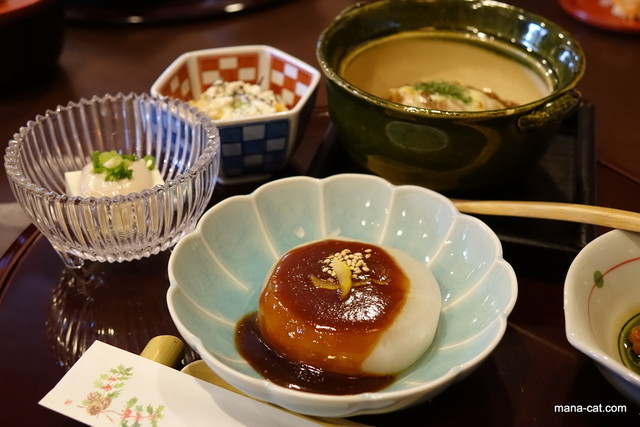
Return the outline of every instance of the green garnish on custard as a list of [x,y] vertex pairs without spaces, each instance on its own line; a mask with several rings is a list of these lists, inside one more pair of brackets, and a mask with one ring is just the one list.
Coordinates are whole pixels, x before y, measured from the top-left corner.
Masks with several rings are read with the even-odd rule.
[[414,84],[414,88],[419,91],[433,94],[437,94],[448,97],[457,99],[463,103],[468,104],[472,102],[472,98],[469,94],[469,91],[465,88],[459,85],[453,83],[442,81],[431,81],[429,82],[419,82]]
[[[128,155],[120,154],[114,150],[106,152],[100,152],[97,150],[92,153],[91,159],[93,167],[93,172],[97,174],[101,173],[105,173],[105,181],[110,182],[125,179],[132,179],[133,171],[130,167],[132,163],[138,159],[136,154]],[[143,158],[146,167],[150,170],[155,169],[155,159],[152,155],[147,155]]]

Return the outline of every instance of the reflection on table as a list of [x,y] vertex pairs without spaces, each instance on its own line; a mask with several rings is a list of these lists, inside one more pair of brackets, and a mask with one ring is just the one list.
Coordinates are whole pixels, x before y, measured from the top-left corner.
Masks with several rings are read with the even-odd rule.
[[[370,425],[455,425],[481,422],[485,425],[594,425],[637,422],[638,409],[616,392],[605,380],[591,361],[568,344],[564,331],[562,286],[569,263],[583,242],[603,230],[567,229],[561,224],[531,220],[495,222],[490,225],[503,228],[505,259],[514,266],[519,282],[519,295],[506,334],[495,351],[476,371],[428,403],[402,412],[356,419]],[[71,421],[36,405],[39,399],[51,389],[82,350],[83,343],[94,338],[114,339],[136,352],[147,338],[158,333],[175,333],[163,300],[168,283],[164,266],[168,252],[134,265],[89,266],[83,272],[65,272],[62,263],[46,240],[29,227],[22,233],[23,218],[10,216],[1,210],[0,234],[11,233],[13,242],[0,263],[0,342],[5,343],[0,361],[0,379],[12,389],[0,401],[0,424],[49,425],[76,425]],[[61,103],[107,93],[147,91],[164,68],[182,53],[195,49],[257,43],[274,46],[315,65],[315,43],[320,32],[351,0],[293,0],[221,17],[148,25],[67,24],[64,48],[56,71],[0,95],[0,129],[7,141],[21,125]],[[576,142],[575,131],[588,133],[590,143],[577,150],[562,144],[542,165],[542,179],[529,182],[530,193],[513,190],[511,198],[534,194],[539,201],[571,195],[572,200],[640,211],[640,167],[635,114],[623,100],[640,98],[636,70],[640,69],[640,56],[628,54],[637,50],[638,39],[634,35],[599,29],[585,24],[566,14],[555,0],[533,2],[512,1],[516,4],[548,17],[572,32],[584,47],[587,57],[587,72],[579,87],[588,107],[588,117],[568,124],[563,143]],[[324,149],[333,149],[328,116],[318,113],[313,119],[293,160],[282,176],[304,173],[319,177],[332,171],[317,167]],[[601,405],[624,405],[628,412],[621,414],[557,413],[555,405]],[[216,187],[212,204],[232,195],[252,192],[260,183]],[[0,204],[10,204],[14,201],[3,172],[0,176]],[[559,227],[564,230],[562,247],[549,244]],[[317,102],[319,113],[327,104],[322,83]],[[527,230],[524,241],[514,231]]]

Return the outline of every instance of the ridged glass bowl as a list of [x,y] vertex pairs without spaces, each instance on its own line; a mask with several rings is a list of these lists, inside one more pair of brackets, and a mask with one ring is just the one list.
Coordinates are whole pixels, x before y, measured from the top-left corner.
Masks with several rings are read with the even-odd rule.
[[[211,369],[227,382],[249,396],[279,405],[293,411],[317,416],[338,417],[394,411],[430,399],[470,373],[486,359],[502,338],[517,296],[517,281],[512,267],[503,259],[500,241],[490,228],[476,218],[459,213],[450,200],[426,188],[414,186],[395,186],[380,177],[364,174],[342,174],[323,179],[295,177],[273,181],[263,185],[250,195],[232,197],[215,205],[204,214],[195,231],[177,243],[169,259],[169,279],[171,284],[167,296],[170,313],[180,333]],[[442,307],[437,333],[431,346],[414,364],[398,374],[391,385],[381,391],[348,395],[332,395],[311,393],[280,386],[265,379],[242,358],[235,345],[235,326],[244,316],[256,310],[266,276],[276,262],[286,251],[302,243],[337,236],[399,248],[431,268],[441,289]]]
[[[206,115],[177,100],[132,93],[82,99],[47,111],[22,127],[9,142],[5,156],[5,168],[12,191],[30,219],[50,242],[68,267],[80,267],[85,260],[105,262],[121,262],[144,258],[171,247],[183,236],[192,230],[210,200],[218,173],[220,149],[217,127]],[[104,151],[115,150],[123,154],[153,155],[165,184],[123,196],[95,198],[65,195],[65,172],[79,170],[89,163],[93,150]]]

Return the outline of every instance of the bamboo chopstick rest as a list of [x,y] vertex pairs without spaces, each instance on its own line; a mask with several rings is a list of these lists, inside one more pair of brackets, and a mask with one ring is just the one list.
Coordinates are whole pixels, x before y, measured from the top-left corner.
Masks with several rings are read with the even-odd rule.
[[174,367],[180,359],[184,351],[185,346],[181,339],[177,337],[169,335],[161,335],[155,337],[150,340],[140,354],[140,356],[144,357],[170,367]]

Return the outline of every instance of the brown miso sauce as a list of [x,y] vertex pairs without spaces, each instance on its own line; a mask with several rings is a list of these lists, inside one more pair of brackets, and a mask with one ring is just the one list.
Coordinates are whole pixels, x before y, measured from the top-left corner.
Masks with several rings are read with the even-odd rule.
[[[358,242],[328,239],[293,249],[282,257],[270,277],[268,286],[269,294],[275,294],[279,306],[283,306],[297,318],[305,319],[312,324],[320,324],[334,328],[348,329],[357,333],[367,332],[371,330],[382,330],[388,327],[402,307],[409,287],[408,279],[390,255],[379,247]],[[355,281],[362,278],[367,285],[353,287],[345,301],[338,290],[318,289],[311,284],[310,276],[315,275],[324,278],[331,277],[322,271],[323,261],[328,255],[347,249],[354,253],[366,253],[367,248],[371,250],[371,257],[365,260],[370,271],[360,273]]]
[[[340,395],[380,390],[393,382],[396,376],[370,374],[362,369],[362,364],[372,352],[383,333],[391,326],[406,300],[410,284],[404,272],[383,248],[363,242],[327,239],[295,248],[284,255],[271,272],[260,298],[258,311],[248,315],[236,326],[236,345],[240,353],[261,375],[275,383],[290,388],[309,392]],[[338,288],[320,286],[312,279],[333,280],[327,268],[328,260],[339,256],[343,251],[362,257],[364,270],[351,269],[354,284],[346,295]]]
[[351,376],[328,372],[322,370],[304,363],[288,360],[270,348],[263,340],[257,324],[257,313],[253,312],[244,317],[238,324],[236,332],[236,346],[239,352],[252,367],[265,378],[278,385],[296,390],[314,393],[337,395],[346,395],[377,391],[389,386],[395,380],[395,376]]
[[[409,287],[408,279],[389,254],[380,247],[359,242],[329,239],[298,247],[285,254],[276,265],[261,295],[258,312],[258,325],[265,340],[275,350],[292,360],[299,360],[328,371],[346,374],[360,374],[362,364],[372,352],[384,331],[388,329],[404,305]],[[325,271],[327,258],[341,257],[344,251],[369,257],[365,259],[368,270],[355,274],[358,285],[353,285],[345,296],[339,288],[326,288],[314,282],[313,277],[331,280],[331,275]]]

